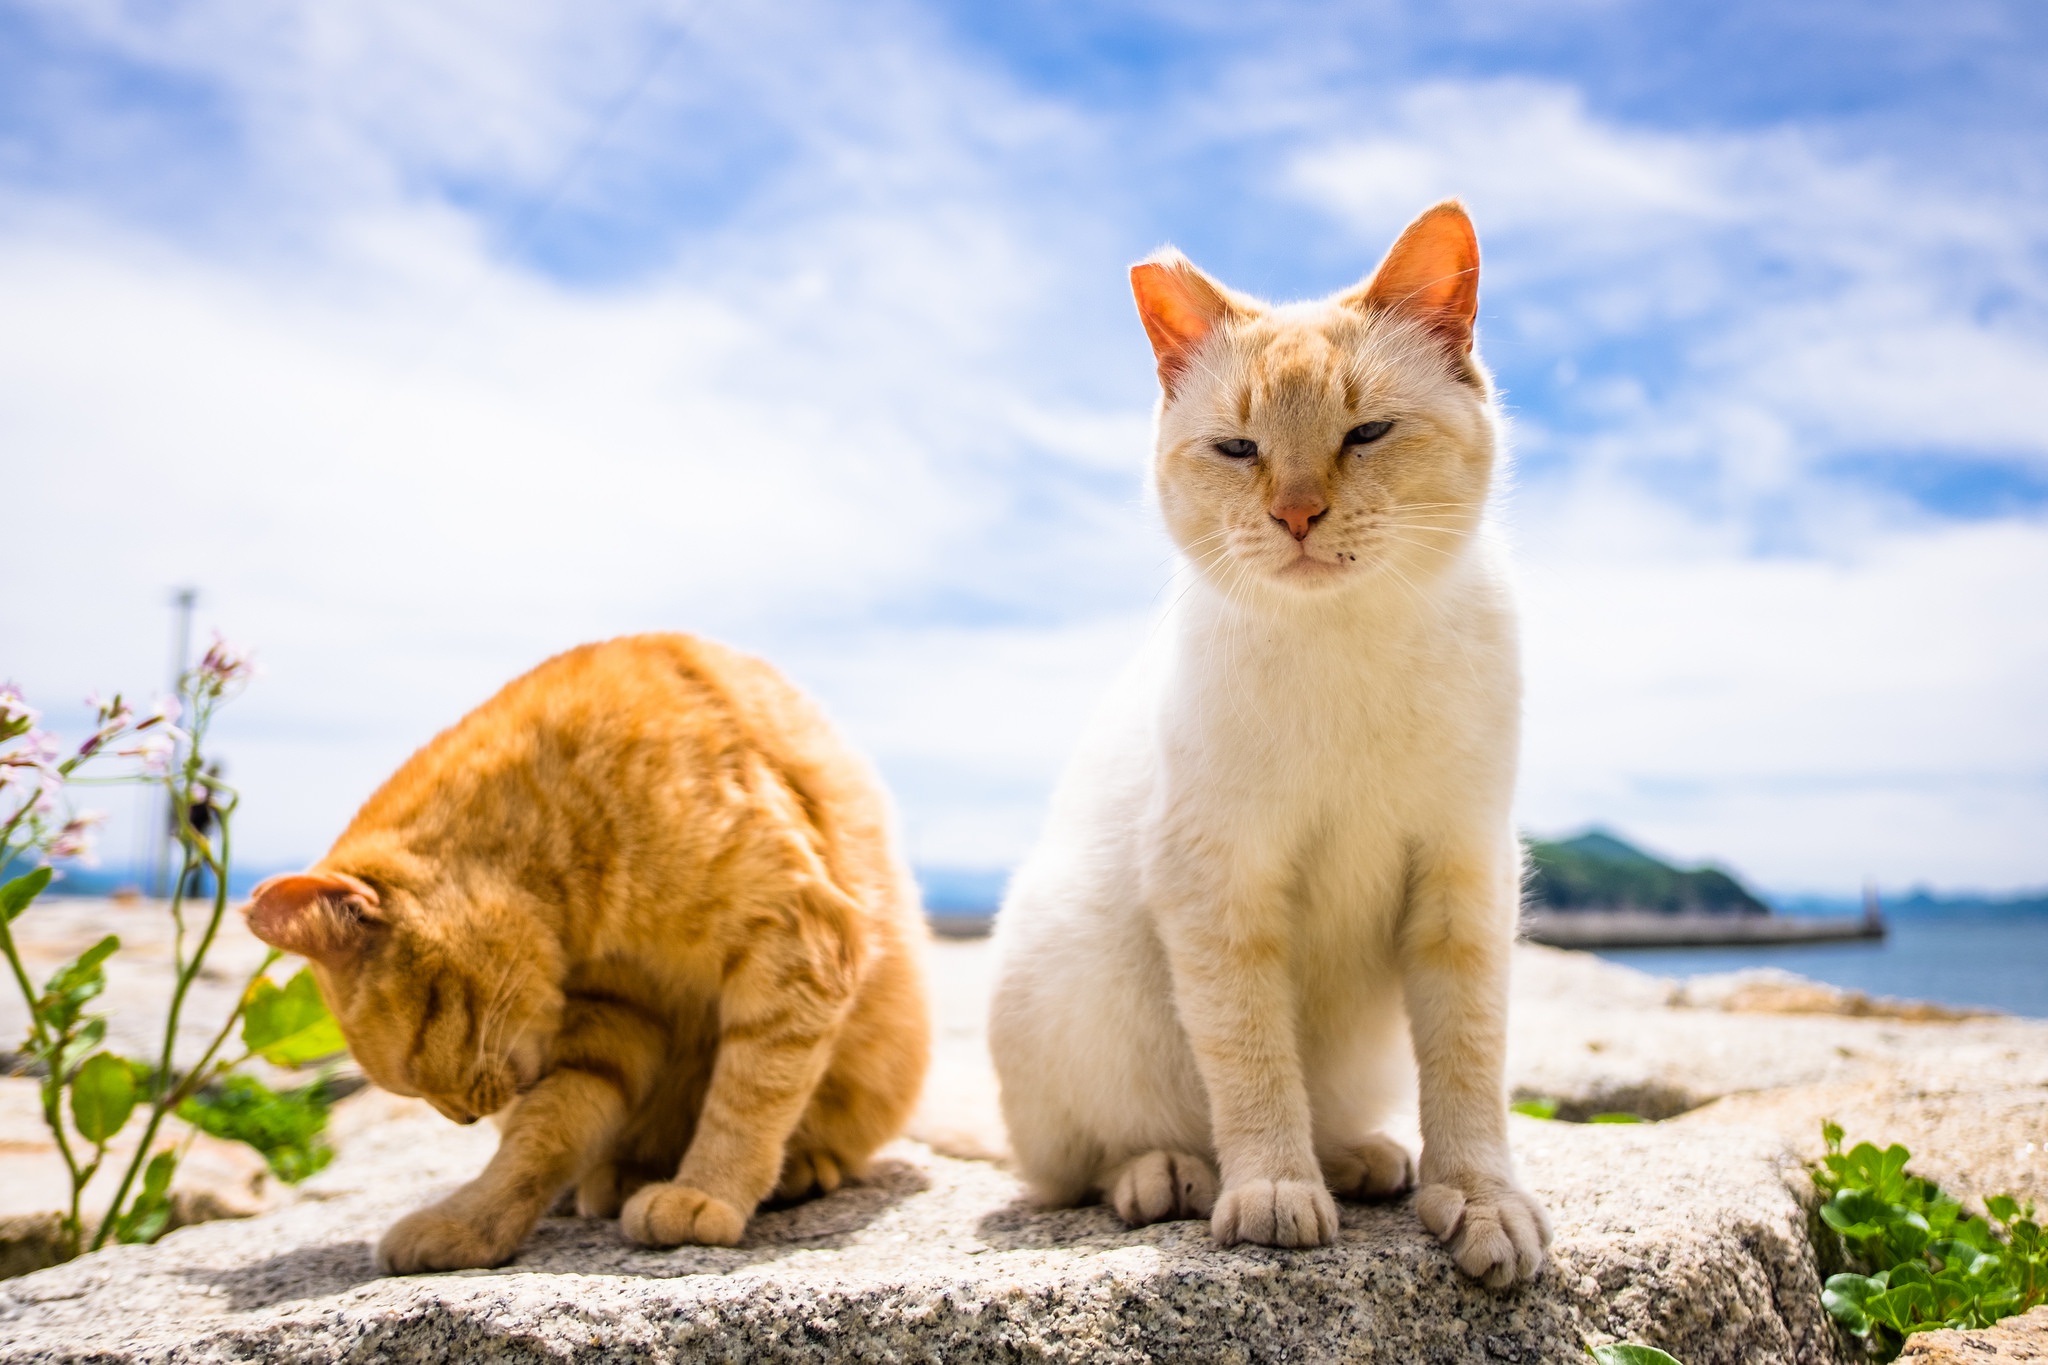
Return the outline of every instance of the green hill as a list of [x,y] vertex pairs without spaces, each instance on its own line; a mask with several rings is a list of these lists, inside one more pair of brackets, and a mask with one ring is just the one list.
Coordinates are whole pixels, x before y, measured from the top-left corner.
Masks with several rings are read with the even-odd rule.
[[1525,898],[1532,908],[1543,911],[1630,910],[1668,913],[1769,914],[1771,909],[1727,872],[1711,867],[1682,870],[1661,861],[1597,827],[1565,841],[1528,840],[1530,871]]

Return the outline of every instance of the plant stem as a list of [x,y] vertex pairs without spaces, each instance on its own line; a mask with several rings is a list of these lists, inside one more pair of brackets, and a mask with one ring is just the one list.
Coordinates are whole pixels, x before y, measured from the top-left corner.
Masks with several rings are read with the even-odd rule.
[[[278,950],[272,948],[248,980],[235,1006],[198,1061],[187,1073],[184,1079],[169,1098],[166,1107],[173,1110],[206,1082],[207,1069],[234,1026],[242,1017],[252,988],[257,981],[263,978],[269,967],[284,955]],[[231,1070],[247,1058],[246,1053],[244,1058],[223,1066],[222,1070]]]
[[203,860],[216,881],[211,915],[189,962],[182,960],[183,919],[178,917],[180,951],[177,976],[166,1018],[160,1064],[149,1118],[140,1143],[124,1172],[107,1216],[97,1231],[90,1247],[96,1251],[104,1244],[136,1178],[148,1160],[151,1147],[165,1117],[185,1093],[185,1082],[172,1086],[175,1044],[184,1001],[224,918],[228,902],[229,819],[233,804],[218,811],[218,848],[200,842],[189,824],[189,790],[200,761],[200,743],[205,727],[205,713],[195,706],[195,721],[185,775],[185,792],[179,793],[173,783],[173,802],[178,821],[179,838],[186,851],[173,900],[174,913],[181,904],[185,885],[196,862]]
[[11,933],[11,926],[0,919],[0,950],[4,952],[29,1012],[33,1038],[38,1046],[47,1046],[48,1037],[40,1012],[36,1008],[39,997],[27,975]]
[[90,1170],[83,1175],[63,1130],[61,1111],[63,1080],[61,1075],[62,1053],[70,1039],[66,1036],[58,1039],[49,1054],[48,1069],[41,1086],[45,1120],[66,1167],[71,1190],[69,1214],[62,1224],[69,1254],[75,1257],[82,1238],[80,1207],[83,1187],[90,1178]]

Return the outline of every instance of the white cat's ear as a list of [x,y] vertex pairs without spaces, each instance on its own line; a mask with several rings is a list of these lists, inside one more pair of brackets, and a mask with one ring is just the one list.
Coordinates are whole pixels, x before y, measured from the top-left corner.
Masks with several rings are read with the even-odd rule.
[[272,877],[256,887],[244,912],[251,932],[266,944],[332,967],[355,957],[362,949],[378,917],[379,899],[376,890],[353,876],[336,873],[306,873]]
[[1461,203],[1449,199],[1424,211],[1403,232],[1370,278],[1338,299],[1341,304],[1361,311],[1396,313],[1421,321],[1440,337],[1455,358],[1471,352],[1478,299],[1479,254],[1475,231]]
[[1155,354],[1160,382],[1169,397],[1202,345],[1216,327],[1227,320],[1246,315],[1246,307],[1171,247],[1162,249],[1130,269],[1131,282],[1138,312]]

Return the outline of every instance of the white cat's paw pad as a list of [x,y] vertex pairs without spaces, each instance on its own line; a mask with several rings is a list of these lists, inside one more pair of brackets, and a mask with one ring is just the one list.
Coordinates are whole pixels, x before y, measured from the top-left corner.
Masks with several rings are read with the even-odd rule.
[[1252,1180],[1224,1190],[1216,1204],[1211,1224],[1213,1237],[1223,1245],[1247,1242],[1283,1247],[1304,1247],[1328,1244],[1336,1239],[1339,1223],[1336,1205],[1329,1191],[1320,1181]]
[[1469,1275],[1496,1289],[1533,1279],[1540,1269],[1552,1234],[1546,1212],[1531,1196],[1511,1185],[1496,1181],[1475,1182],[1472,1191],[1450,1184],[1426,1184],[1416,1196],[1416,1211],[1424,1226],[1445,1244],[1456,1264]]
[[1216,1176],[1208,1161],[1188,1153],[1154,1150],[1124,1163],[1110,1180],[1109,1202],[1126,1224],[1135,1227],[1165,1220],[1209,1217],[1215,1206]]
[[1322,1163],[1326,1182],[1338,1195],[1358,1199],[1383,1199],[1402,1194],[1414,1186],[1415,1174],[1414,1161],[1406,1147],[1376,1132],[1337,1152]]

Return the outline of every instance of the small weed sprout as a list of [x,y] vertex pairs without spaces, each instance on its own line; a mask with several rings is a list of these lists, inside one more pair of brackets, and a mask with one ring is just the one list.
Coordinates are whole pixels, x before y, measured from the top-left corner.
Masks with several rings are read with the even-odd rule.
[[1906,1174],[1907,1148],[1895,1144],[1881,1151],[1867,1141],[1843,1152],[1843,1129],[1829,1121],[1822,1128],[1827,1151],[1813,1179],[1827,1197],[1819,1216],[1865,1272],[1831,1275],[1822,1294],[1825,1307],[1838,1322],[1865,1342],[1876,1360],[1893,1360],[1911,1334],[1943,1328],[1978,1328],[2026,1311],[2048,1299],[2048,1249],[2031,1205],[2002,1194],[1985,1200],[1985,1216],[1967,1215],[1958,1201],[1943,1194],[1933,1182]]

